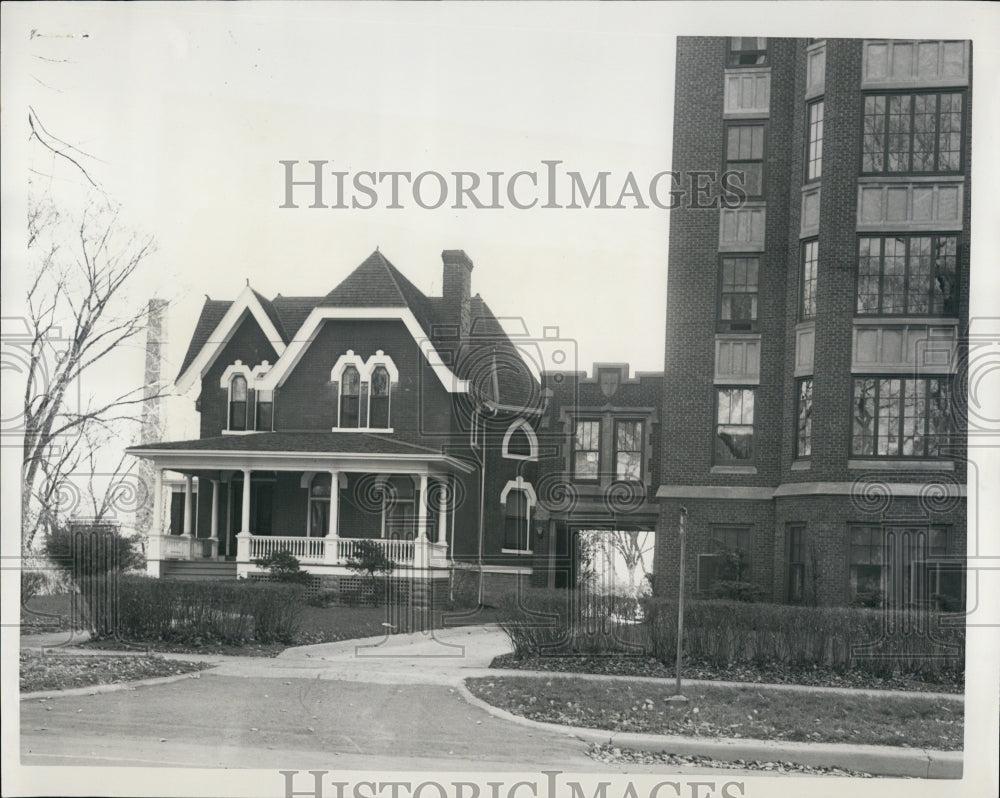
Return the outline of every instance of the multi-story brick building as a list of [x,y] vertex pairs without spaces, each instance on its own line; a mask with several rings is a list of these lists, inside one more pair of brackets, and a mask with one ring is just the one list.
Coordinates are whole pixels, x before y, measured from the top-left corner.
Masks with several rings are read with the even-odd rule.
[[955,376],[968,326],[970,248],[971,45],[964,41],[938,41],[680,37],[677,49],[673,170],[732,174],[713,182],[714,193],[673,209],[670,228],[659,529],[655,572],[660,592],[676,591],[679,518],[686,509],[686,583],[694,593],[711,593],[720,580],[755,583],[771,601],[952,606],[963,597],[961,564],[966,538],[965,388]]

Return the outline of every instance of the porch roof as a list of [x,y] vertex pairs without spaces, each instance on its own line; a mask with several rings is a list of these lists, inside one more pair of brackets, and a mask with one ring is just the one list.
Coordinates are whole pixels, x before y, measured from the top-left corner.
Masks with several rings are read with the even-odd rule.
[[377,458],[381,460],[448,464],[462,471],[471,471],[471,466],[460,459],[447,455],[440,449],[435,449],[396,438],[361,432],[318,432],[262,432],[234,435],[227,435],[182,441],[143,444],[127,448],[129,454],[150,459],[172,459],[180,455],[188,460],[193,458],[234,456],[243,458],[259,456],[263,459],[270,458],[278,459],[307,457],[311,459],[335,459],[356,458],[361,461]]

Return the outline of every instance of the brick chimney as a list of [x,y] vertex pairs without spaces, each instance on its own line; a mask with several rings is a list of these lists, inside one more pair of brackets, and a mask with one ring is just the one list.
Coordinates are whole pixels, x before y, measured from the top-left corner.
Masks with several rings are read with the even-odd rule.
[[446,323],[457,326],[461,338],[468,338],[471,325],[471,275],[473,268],[473,263],[463,250],[445,250],[442,252],[443,268],[442,292]]

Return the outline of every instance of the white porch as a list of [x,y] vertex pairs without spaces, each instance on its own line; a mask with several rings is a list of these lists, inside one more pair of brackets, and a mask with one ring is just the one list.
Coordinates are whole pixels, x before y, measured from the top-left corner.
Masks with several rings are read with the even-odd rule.
[[[453,547],[456,513],[453,498],[463,492],[454,485],[459,476],[454,461],[439,454],[438,458],[303,457],[255,456],[253,467],[233,468],[233,458],[214,453],[194,457],[172,452],[157,452],[154,458],[155,496],[162,497],[163,472],[167,469],[184,474],[183,508],[179,532],[164,524],[163,502],[158,500],[154,509],[154,526],[147,543],[147,573],[160,577],[163,561],[234,561],[238,578],[264,571],[253,562],[281,550],[289,551],[309,573],[339,575],[352,573],[345,567],[363,540],[376,544],[399,569],[416,578],[434,578],[452,564],[450,553]],[[412,486],[410,494],[397,502],[382,499],[381,524],[377,502],[380,491],[392,493],[390,482],[401,479]],[[282,508],[281,513],[270,510],[267,525],[260,524],[260,510],[252,511],[269,478],[273,495],[266,504]],[[370,514],[360,530],[356,524],[358,503],[363,501]],[[305,523],[284,524],[278,519],[294,511]],[[197,501],[209,504],[201,509],[202,529],[196,529]],[[291,500],[287,488],[290,479],[300,487]],[[305,509],[284,506],[289,501],[308,503]],[[280,494],[274,487],[276,476],[286,486]],[[206,538],[204,521],[209,520]],[[405,510],[401,523],[399,509]]]

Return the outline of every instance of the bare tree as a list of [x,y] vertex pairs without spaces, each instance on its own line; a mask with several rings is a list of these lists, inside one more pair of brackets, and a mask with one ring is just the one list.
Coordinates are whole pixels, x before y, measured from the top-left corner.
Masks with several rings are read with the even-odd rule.
[[[145,303],[130,301],[127,290],[154,247],[151,237],[130,233],[120,221],[119,209],[97,193],[78,220],[65,219],[49,196],[34,197],[29,201],[28,240],[30,279],[26,300],[24,351],[27,368],[23,417],[22,550],[29,552],[38,532],[54,525],[60,504],[75,487],[67,480],[83,462],[94,471],[94,452],[118,436],[122,424],[138,421],[140,407],[145,397],[142,383],[122,388],[105,384],[87,396],[81,386],[99,363],[106,362],[114,351],[145,330],[147,309]],[[107,509],[107,496],[94,506]]]
[[629,590],[638,592],[641,586],[636,581],[637,571],[641,570],[640,578],[645,576],[649,571],[646,564],[646,555],[652,552],[654,535],[648,531],[640,530],[614,530],[608,537],[611,548],[618,553],[625,565],[628,575],[628,582]]

